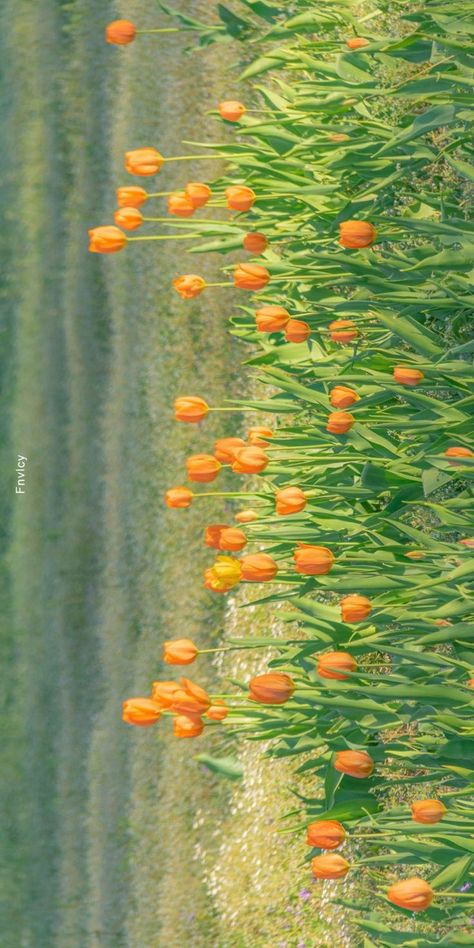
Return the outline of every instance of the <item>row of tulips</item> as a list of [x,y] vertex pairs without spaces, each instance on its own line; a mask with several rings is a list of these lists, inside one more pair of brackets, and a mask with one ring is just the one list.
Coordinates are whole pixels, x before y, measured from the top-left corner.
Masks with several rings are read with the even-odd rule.
[[[150,145],[126,154],[125,170],[138,177],[154,176],[170,161],[215,157],[228,162],[225,175],[212,182],[189,182],[179,191],[150,193],[135,185],[118,187],[115,224],[92,229],[90,250],[110,254],[137,240],[188,239],[193,253],[244,249],[260,259],[232,265],[233,279],[211,284],[193,272],[175,277],[174,288],[185,301],[230,285],[260,295],[230,319],[230,330],[251,348],[249,361],[272,395],[215,408],[200,395],[177,396],[174,415],[179,422],[202,423],[210,411],[262,411],[276,422],[217,440],[211,452],[188,457],[185,468],[190,483],[212,483],[223,468],[260,479],[237,491],[215,493],[178,486],[166,491],[166,506],[181,509],[209,495],[237,500],[236,524],[210,523],[204,530],[204,545],[221,553],[205,572],[204,585],[224,595],[242,582],[275,584],[267,602],[287,600],[290,635],[284,639],[231,640],[224,649],[274,647],[270,669],[232,694],[211,696],[190,680],[153,682],[150,696],[125,700],[123,714],[126,723],[147,726],[170,714],[176,737],[195,738],[216,724],[237,737],[262,738],[276,757],[301,757],[298,773],[319,777],[288,818],[285,831],[308,843],[310,868],[316,879],[343,879],[352,868],[363,871],[363,888],[354,906],[368,945],[402,943],[403,931],[391,931],[377,907],[387,901],[402,912],[424,912],[431,944],[469,944],[474,831],[471,709],[473,684],[472,615],[472,372],[463,330],[472,302],[468,284],[474,228],[462,206],[471,116],[466,107],[466,89],[474,79],[468,58],[468,13],[434,0],[410,6],[400,37],[358,30],[351,3],[330,3],[323,14],[295,0],[291,16],[277,5],[250,18],[248,29],[266,44],[264,55],[246,68],[244,77],[259,77],[259,109],[234,100],[222,100],[215,113],[239,133],[235,146],[202,146],[199,155],[166,159]],[[189,666],[205,650],[186,639],[165,643],[164,663]],[[108,42],[125,46],[142,32],[126,20],[108,26]],[[139,209],[149,200],[167,197],[169,218],[145,217]],[[153,221],[169,224],[165,234],[130,237],[125,234]],[[195,212],[214,206],[234,211],[234,218],[214,220]],[[260,74],[279,69],[277,80],[262,88]],[[350,839],[360,842],[361,858],[351,860]],[[348,858],[332,851],[349,843]]]

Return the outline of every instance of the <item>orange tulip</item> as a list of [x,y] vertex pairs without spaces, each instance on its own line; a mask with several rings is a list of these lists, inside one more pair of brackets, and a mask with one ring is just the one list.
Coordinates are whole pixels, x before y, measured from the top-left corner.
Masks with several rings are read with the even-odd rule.
[[241,448],[237,448],[234,452],[232,463],[232,471],[235,473],[252,474],[261,473],[267,466],[269,462],[269,458],[261,447],[252,445]]
[[155,681],[152,684],[151,699],[163,709],[169,709],[173,702],[175,694],[181,689],[177,682],[173,681]]
[[274,332],[284,329],[290,319],[290,315],[284,307],[273,305],[267,305],[259,308],[255,313],[256,321],[256,327],[259,332]]
[[227,438],[219,439],[215,442],[214,449],[214,453],[217,459],[222,463],[227,464],[232,463],[236,449],[247,446],[245,442],[242,438],[236,437],[229,437]]
[[180,688],[174,694],[171,706],[171,710],[178,714],[204,714],[211,705],[211,699],[205,690],[186,678],[180,678]]
[[364,751],[340,751],[335,754],[334,766],[337,771],[355,778],[362,779],[369,777],[373,773],[374,767],[374,762],[368,753]]
[[305,321],[294,319],[290,319],[286,325],[285,330],[285,341],[293,343],[305,343],[311,334],[311,328]]
[[443,817],[447,811],[443,803],[436,799],[424,799],[426,800],[414,801],[411,805],[412,817],[414,821],[424,824],[433,824],[439,822]]
[[250,523],[255,521],[259,519],[256,511],[251,509],[247,509],[239,512],[235,516],[236,520],[241,523]]
[[194,662],[198,654],[198,649],[192,640],[185,638],[173,640],[163,642],[163,659],[167,664],[178,665],[187,665]]
[[331,405],[337,409],[345,409],[359,400],[359,396],[356,392],[349,388],[344,386],[335,386],[331,391],[329,397]]
[[193,203],[184,192],[180,193],[176,192],[168,197],[167,206],[169,214],[185,218],[192,216],[196,209]]
[[423,879],[416,877],[411,878],[394,883],[387,891],[387,896],[388,900],[399,907],[415,912],[426,910],[430,906],[435,894],[430,885]]
[[355,418],[351,413],[343,411],[334,411],[329,414],[327,421],[326,430],[331,433],[336,434],[345,434],[350,430],[355,422]]
[[349,135],[345,133],[334,133],[329,136],[329,137],[332,142],[337,143],[346,141],[350,139]]
[[247,433],[248,439],[251,445],[265,447],[268,443],[268,439],[272,438],[274,433],[271,429],[261,426],[249,428]]
[[350,38],[346,41],[346,45],[349,49],[354,50],[358,50],[356,49],[362,48],[370,44],[370,41],[364,38],[360,37],[353,37],[355,38]]
[[140,208],[148,199],[148,194],[144,189],[138,186],[125,186],[117,189],[116,192],[117,200],[119,207],[131,207]]
[[218,721],[222,721],[228,716],[229,710],[223,701],[217,699],[213,701],[211,706],[206,713],[206,717],[212,720]]
[[466,538],[458,541],[460,545],[461,544],[470,549],[474,548],[474,538]]
[[183,299],[191,299],[196,297],[206,288],[206,282],[201,276],[192,274],[186,274],[176,278],[172,281],[175,289]]
[[234,210],[242,212],[248,211],[253,205],[256,200],[256,193],[250,188],[243,185],[236,185],[228,187],[225,191],[225,195],[228,208]]
[[111,44],[118,45],[127,45],[135,39],[136,33],[136,28],[131,21],[124,19],[118,19],[108,24],[106,28],[105,35],[106,41]]
[[264,234],[257,232],[250,232],[243,237],[243,246],[245,250],[252,253],[259,254],[263,253],[268,246],[268,241]]
[[212,455],[199,454],[189,457],[186,461],[186,466],[188,478],[191,481],[203,483],[208,483],[214,481],[218,474],[221,468],[220,462]]
[[310,824],[307,828],[307,836],[306,841],[309,846],[332,850],[338,848],[344,841],[346,837],[346,832],[341,823],[336,820],[321,820]]
[[226,120],[231,122],[235,122],[239,121],[246,111],[246,107],[238,101],[234,100],[227,100],[220,103],[218,107],[221,117]]
[[351,594],[342,598],[340,601],[341,614],[343,622],[356,623],[364,620],[368,617],[372,610],[372,605],[369,599],[363,595],[355,594]]
[[[474,457],[473,452],[469,448],[462,446],[454,446],[450,447],[444,451],[444,455],[449,458],[452,457]],[[452,462],[450,463],[456,464],[456,462]]]
[[180,422],[195,423],[202,421],[208,413],[209,408],[206,402],[201,398],[197,396],[183,396],[176,399],[174,403],[175,418]]
[[143,223],[143,216],[138,208],[131,207],[122,207],[117,210],[114,215],[114,220],[116,225],[130,231],[138,229]]
[[175,737],[182,738],[191,738],[199,736],[204,729],[204,723],[199,715],[185,714],[180,714],[173,719],[173,733]]
[[185,193],[189,201],[193,204],[194,208],[199,208],[206,205],[212,193],[210,188],[206,184],[198,182],[191,182],[186,185],[185,189]]
[[291,697],[295,688],[293,681],[289,675],[279,672],[271,672],[252,678],[249,684],[249,698],[260,703],[274,705],[285,704]]
[[242,579],[251,582],[261,582],[270,581],[274,579],[278,572],[278,567],[274,560],[267,554],[263,553],[259,553],[250,555],[243,556],[240,561],[241,573]]
[[315,546],[308,544],[300,543],[297,550],[295,550],[293,555],[295,562],[296,571],[304,575],[321,575],[329,573],[335,563],[335,558],[331,550],[325,547]]
[[122,711],[122,718],[125,723],[138,726],[146,727],[156,723],[159,719],[161,712],[160,706],[150,698],[142,697],[128,699],[123,702]]
[[191,490],[186,487],[176,487],[168,490],[165,495],[165,499],[166,505],[170,508],[186,508],[190,506],[194,496]]
[[281,516],[290,515],[299,512],[305,508],[307,501],[306,496],[300,488],[291,486],[277,491],[275,495],[276,505],[276,513]]
[[405,556],[405,557],[416,560],[420,559],[424,559],[426,557],[426,553],[422,551],[415,550],[413,551],[409,551],[403,555]]
[[234,284],[237,288],[252,291],[257,291],[264,288],[268,283],[270,279],[270,275],[267,269],[257,264],[241,263],[236,266],[233,274]]
[[117,226],[110,225],[93,228],[88,231],[90,240],[89,247],[89,251],[96,253],[103,253],[105,254],[117,252],[123,249],[127,242],[127,237]]
[[207,546],[223,551],[230,552],[237,552],[245,547],[247,540],[246,536],[243,531],[238,528],[220,524],[210,524],[205,531],[205,541]]
[[335,320],[329,324],[330,336],[333,342],[345,343],[349,342],[357,338],[359,334],[354,322],[351,320]]
[[395,381],[400,384],[411,387],[418,385],[424,379],[424,373],[419,370],[402,366],[396,366],[393,370],[393,376]]
[[139,176],[151,176],[159,172],[165,160],[161,154],[154,148],[150,147],[138,149],[130,151],[125,154],[125,169],[130,173]]
[[373,225],[366,221],[353,220],[344,222],[339,225],[340,236],[339,241],[343,247],[354,249],[364,248],[373,244],[377,236],[377,232]]
[[240,561],[232,557],[226,556],[217,557],[214,565],[205,571],[205,586],[213,591],[220,592],[227,592],[235,585],[239,583],[241,579],[241,568]]
[[322,677],[326,679],[339,680],[345,680],[349,676],[344,672],[353,672],[357,670],[357,661],[347,652],[336,651],[334,652],[329,652],[319,656],[317,660],[317,673]]
[[205,529],[205,542],[206,546],[216,549],[220,549],[219,545],[220,539],[220,535],[223,529],[227,528],[227,524],[209,524]]
[[311,868],[313,876],[318,879],[330,879],[334,880],[343,878],[349,870],[350,864],[341,856],[337,854],[327,854],[314,857],[311,861]]
[[467,683],[467,687],[474,689],[474,678],[470,678]]

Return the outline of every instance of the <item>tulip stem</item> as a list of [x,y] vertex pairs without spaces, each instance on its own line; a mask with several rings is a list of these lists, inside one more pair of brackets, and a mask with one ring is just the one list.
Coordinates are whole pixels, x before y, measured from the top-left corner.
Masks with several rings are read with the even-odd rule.
[[185,235],[152,235],[132,237],[128,237],[126,241],[135,241],[158,240],[181,239],[187,239],[196,238],[200,235],[191,235],[187,234]]
[[194,494],[194,498],[203,497],[221,497],[219,496],[228,497],[244,497],[249,496],[248,492],[201,492],[197,494]]
[[203,155],[176,156],[164,158],[165,163],[166,162],[182,160],[200,160],[198,159],[207,160],[212,159],[227,160],[233,157],[242,157],[239,155],[231,156],[208,154]]
[[170,33],[179,32],[182,30],[179,28],[174,28],[168,27],[170,28],[146,29],[136,30],[136,34],[151,34]]

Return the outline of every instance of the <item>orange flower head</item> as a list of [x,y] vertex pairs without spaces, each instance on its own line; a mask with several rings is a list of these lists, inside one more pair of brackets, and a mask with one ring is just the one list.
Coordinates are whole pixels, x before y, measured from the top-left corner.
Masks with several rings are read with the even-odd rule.
[[274,433],[273,430],[262,426],[257,426],[249,429],[247,433],[248,439],[251,445],[264,447],[268,444],[268,439],[272,438]]
[[174,694],[171,706],[171,710],[178,714],[204,714],[211,705],[211,699],[205,690],[186,678],[180,678],[180,688]]
[[344,411],[334,411],[329,414],[327,421],[326,430],[331,433],[336,434],[345,434],[350,430],[355,422],[355,418],[351,413]]
[[245,235],[243,239],[243,246],[246,251],[256,254],[260,254],[264,252],[268,246],[268,241],[264,234],[257,232],[250,232]]
[[330,338],[331,336],[332,341],[345,344],[352,341],[358,337],[359,333],[354,322],[351,320],[335,320],[329,324]]
[[233,273],[234,285],[238,288],[251,291],[257,291],[264,288],[270,280],[270,275],[267,269],[257,264],[242,263],[237,265]]
[[466,538],[458,541],[459,543],[460,544],[470,549],[474,549],[474,538]]
[[139,176],[151,176],[159,172],[165,160],[161,154],[154,148],[150,147],[146,147],[127,152],[125,155],[125,168],[127,172]]
[[329,399],[332,406],[337,409],[345,409],[359,400],[359,396],[356,392],[349,388],[344,386],[336,386],[330,391]]
[[396,882],[387,891],[387,897],[390,902],[399,907],[415,912],[426,910],[430,906],[435,894],[430,885],[423,879],[417,877],[413,877],[408,879]]
[[204,723],[199,715],[185,714],[180,714],[173,719],[173,733],[175,737],[182,738],[193,738],[199,736],[204,729]]
[[212,567],[205,571],[205,586],[215,592],[227,592],[235,585],[239,583],[241,579],[241,568],[240,561],[230,556],[222,556],[217,558]]
[[258,514],[255,510],[248,509],[246,510],[240,511],[235,515],[235,519],[240,523],[244,523],[245,524],[253,522],[259,519]]
[[277,705],[286,703],[291,697],[295,688],[294,682],[289,675],[279,672],[271,672],[252,678],[249,684],[249,698],[254,701],[264,704]]
[[259,308],[255,313],[256,321],[256,327],[259,332],[266,332],[268,333],[283,330],[286,326],[290,319],[290,315],[283,307],[275,305],[267,305]]
[[474,689],[474,678],[470,678],[467,682],[467,687]]
[[270,581],[274,579],[278,572],[278,567],[276,563],[268,554],[262,553],[243,556],[240,561],[242,579],[251,582],[261,582]]
[[250,210],[256,200],[256,194],[251,188],[244,185],[235,185],[228,187],[225,191],[225,195],[228,209],[244,212]]
[[339,225],[340,236],[339,237],[339,243],[344,247],[352,249],[358,249],[367,247],[374,243],[377,236],[377,232],[373,225],[366,221],[353,220],[344,222]]
[[[458,458],[469,457],[474,457],[473,452],[469,448],[462,446],[452,446],[444,451],[444,455],[449,458],[458,457]],[[450,462],[454,466],[458,463],[463,463],[454,461],[455,462]]]
[[355,594],[349,594],[341,599],[340,603],[342,622],[355,623],[363,621],[370,615],[372,609],[372,605],[369,599],[363,595]]
[[417,369],[401,366],[396,366],[393,370],[393,378],[398,383],[410,387],[414,387],[422,381],[424,377],[424,373]]
[[218,474],[221,468],[220,462],[212,455],[199,454],[189,457],[186,461],[186,465],[188,480],[201,483],[208,483],[214,481]]
[[211,190],[206,184],[198,182],[189,182],[185,188],[185,193],[188,199],[193,205],[195,209],[205,206],[212,194]]
[[310,824],[307,828],[307,836],[306,841],[309,846],[332,850],[338,848],[344,841],[346,837],[346,832],[341,823],[336,820],[321,820]]
[[209,524],[205,529],[205,542],[206,546],[216,549],[220,549],[219,543],[220,541],[220,535],[223,529],[226,529],[227,525],[225,524]]
[[220,721],[224,720],[227,716],[229,712],[228,708],[222,700],[217,699],[213,701],[210,707],[206,713],[206,717],[212,720],[216,721]]
[[198,649],[192,640],[185,638],[180,639],[165,641],[163,645],[163,659],[165,663],[175,665],[187,665],[193,663],[198,655]]
[[117,252],[123,249],[127,242],[127,237],[118,227],[111,225],[93,228],[88,231],[90,240],[89,247],[89,251],[96,253],[100,253],[107,254]]
[[186,487],[176,487],[168,490],[165,495],[165,499],[166,505],[170,508],[186,508],[190,506],[194,496],[191,490]]
[[161,707],[155,702],[149,698],[143,697],[129,698],[123,702],[122,711],[122,718],[125,723],[142,727],[146,727],[156,723],[159,719],[161,712]]
[[414,821],[424,824],[435,824],[441,820],[447,811],[443,803],[436,799],[424,799],[426,800],[414,801],[411,805],[412,817]]
[[173,285],[175,289],[182,298],[188,300],[196,297],[206,288],[206,282],[201,276],[192,274],[187,274],[178,277],[173,280]]
[[117,210],[114,215],[114,219],[115,223],[118,227],[122,227],[126,230],[132,231],[138,229],[143,223],[143,216],[139,209],[131,206],[132,207],[122,207]]
[[226,524],[212,524],[205,528],[205,542],[207,546],[226,552],[238,552],[246,545],[247,539],[243,531],[236,527],[227,526]]
[[304,575],[323,575],[329,573],[335,562],[335,558],[331,550],[325,547],[311,545],[309,544],[300,543],[297,550],[295,550],[293,555],[295,562],[296,571]]
[[413,551],[409,551],[403,555],[406,557],[415,560],[423,559],[426,557],[426,553],[424,551],[414,550]]
[[285,328],[285,341],[293,343],[303,343],[307,341],[311,334],[311,328],[305,321],[294,319],[290,319]]
[[230,122],[238,122],[246,112],[246,107],[238,101],[234,100],[227,100],[220,103],[218,107],[219,112],[222,118]]
[[340,143],[346,141],[350,139],[349,135],[345,133],[334,133],[329,136],[330,140],[331,141],[335,143]]
[[148,199],[148,194],[142,187],[136,186],[125,186],[123,187],[119,187],[116,191],[117,200],[119,207],[129,207],[140,208]]
[[176,399],[174,403],[175,419],[182,422],[193,423],[201,422],[208,415],[209,407],[203,399],[197,396],[183,396]]
[[362,779],[369,777],[373,773],[374,767],[374,762],[368,753],[364,751],[340,751],[335,754],[334,766],[337,771],[355,778]]
[[237,448],[234,453],[232,464],[232,469],[234,473],[249,474],[261,473],[267,466],[269,462],[269,458],[261,447],[252,445],[241,448]]
[[351,50],[356,50],[364,47],[370,44],[370,41],[364,38],[360,37],[349,38],[346,42],[346,46]]
[[236,449],[247,446],[245,442],[242,438],[236,437],[230,437],[217,440],[214,445],[214,453],[216,457],[221,463],[228,464],[232,463]]
[[305,508],[307,501],[305,493],[299,488],[290,486],[277,491],[275,495],[276,507],[276,511],[277,515],[284,516],[294,514],[300,512]]
[[170,708],[173,702],[175,694],[181,689],[178,683],[174,681],[154,681],[152,685],[151,697],[154,702],[164,709]]
[[319,656],[317,662],[317,673],[325,679],[344,680],[348,678],[347,672],[355,672],[357,669],[357,662],[348,652],[336,651],[334,652],[329,652]]
[[168,197],[167,205],[169,214],[185,218],[192,216],[194,214],[196,207],[187,195],[183,191],[182,193],[176,192]]
[[330,879],[335,880],[343,878],[349,870],[350,866],[349,862],[339,855],[331,853],[314,857],[311,862],[311,868],[313,876],[318,879]]
[[135,39],[136,33],[136,27],[131,21],[124,19],[118,19],[108,24],[106,28],[105,35],[106,41],[111,44],[118,45],[127,45]]

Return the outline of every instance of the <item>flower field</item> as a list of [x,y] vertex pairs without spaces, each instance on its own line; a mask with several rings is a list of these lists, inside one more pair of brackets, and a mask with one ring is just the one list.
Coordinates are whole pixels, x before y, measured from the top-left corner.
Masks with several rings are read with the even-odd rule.
[[[226,651],[272,649],[267,669],[244,682],[230,671],[220,692],[210,694],[196,679],[210,649],[185,636],[165,642],[164,662],[172,666],[196,665],[192,679],[150,681],[150,692],[124,700],[123,718],[130,725],[166,727],[170,716],[175,737],[197,739],[199,760],[217,773],[238,778],[234,758],[206,756],[206,733],[221,731],[223,749],[261,741],[267,758],[288,758],[296,779],[304,773],[305,794],[298,792],[281,826],[287,846],[306,847],[308,880],[336,880],[330,898],[364,945],[472,944],[473,782],[470,712],[473,685],[472,616],[472,380],[470,324],[474,224],[469,215],[472,143],[471,3],[383,4],[325,3],[323,13],[304,0],[282,5],[247,1],[245,17],[219,6],[220,22],[208,26],[161,4],[174,28],[208,43],[230,42],[247,65],[233,83],[240,97],[220,100],[213,115],[232,128],[231,143],[188,141],[185,154],[169,157],[148,141],[125,154],[132,184],[119,184],[115,223],[90,229],[92,252],[134,254],[136,241],[185,240],[191,254],[222,253],[222,280],[208,281],[181,251],[173,284],[184,306],[203,292],[219,299],[231,333],[240,339],[247,374],[258,382],[258,393],[213,405],[204,391],[175,392],[175,423],[200,426],[200,454],[190,454],[164,498],[179,518],[198,507],[205,546],[214,551],[203,579],[210,596],[228,593],[243,583],[257,584],[258,602],[272,605],[286,629],[281,636],[234,635],[221,647]],[[193,175],[181,192],[144,189],[168,162],[189,160]],[[122,19],[107,26],[107,41],[118,46],[141,42],[140,28]],[[217,158],[226,165],[220,177],[196,181],[201,158]],[[209,413],[226,413],[226,432],[212,444],[205,435]],[[226,522],[210,523],[205,512],[211,497],[226,505]],[[231,414],[250,413],[245,435],[227,433]],[[226,292],[234,286],[241,294],[227,316]],[[218,489],[224,467],[235,476]],[[224,254],[239,252],[230,265]]]

